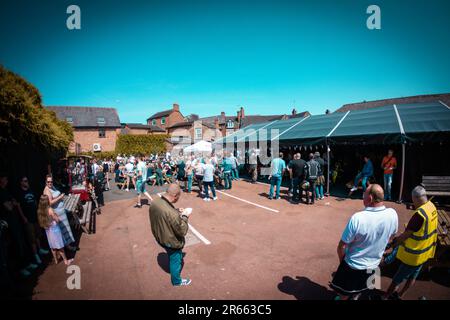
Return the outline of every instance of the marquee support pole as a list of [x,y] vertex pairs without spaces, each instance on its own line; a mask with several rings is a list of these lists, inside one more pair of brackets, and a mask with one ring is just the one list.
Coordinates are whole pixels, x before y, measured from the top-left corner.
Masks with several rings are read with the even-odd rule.
[[401,178],[399,196],[398,203],[401,203],[402,201],[403,192],[404,180],[405,165],[405,161],[406,155],[405,156],[406,142],[402,143],[402,165]]

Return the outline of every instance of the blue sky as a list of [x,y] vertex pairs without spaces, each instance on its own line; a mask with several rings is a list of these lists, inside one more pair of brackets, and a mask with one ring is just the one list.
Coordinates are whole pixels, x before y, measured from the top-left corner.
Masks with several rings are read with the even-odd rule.
[[[247,114],[274,114],[289,113],[295,104],[298,111],[308,110],[314,114],[323,113],[327,108],[334,110],[346,103],[411,95],[450,92],[450,30],[448,20],[450,1],[373,1],[357,0],[265,1],[223,0],[99,1],[61,0],[43,1],[8,0],[0,3],[0,63],[29,80],[41,91],[45,105],[113,106],[117,108],[122,122],[142,122],[153,113],[170,108],[173,102],[179,103],[183,114],[198,113],[201,117],[224,112],[235,115],[238,107],[244,106]],[[81,7],[82,30],[70,31],[66,28],[66,7],[75,3]],[[381,7],[382,30],[366,29],[366,7],[375,3]]]

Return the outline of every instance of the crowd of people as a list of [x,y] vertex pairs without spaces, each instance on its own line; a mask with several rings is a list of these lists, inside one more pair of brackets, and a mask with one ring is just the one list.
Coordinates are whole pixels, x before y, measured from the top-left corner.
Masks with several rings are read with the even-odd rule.
[[0,281],[3,286],[12,288],[15,276],[27,278],[42,264],[45,256],[52,252],[55,265],[62,260],[67,265],[71,264],[72,259],[67,259],[65,251],[77,251],[75,240],[63,202],[64,196],[53,184],[53,175],[47,175],[45,181],[45,187],[39,196],[30,188],[30,182],[27,176],[21,177],[14,186],[9,186],[9,180],[6,173],[0,173],[0,266],[1,270]]
[[[137,194],[136,208],[142,208],[142,195],[149,199],[151,229],[156,240],[168,253],[170,265],[171,281],[174,286],[190,285],[191,279],[181,277],[182,253],[188,228],[188,221],[191,211],[174,206],[183,192],[190,193],[197,191],[204,201],[218,200],[215,188],[232,189],[233,181],[241,179],[239,173],[245,164],[251,183],[256,183],[261,173],[257,150],[251,150],[243,156],[228,151],[221,154],[172,156],[168,153],[161,155],[119,155],[114,159],[90,159],[88,163],[82,158],[68,162],[66,169],[73,189],[79,186],[95,192],[99,206],[104,205],[103,192],[110,189],[110,182],[113,174],[117,186],[127,192],[134,188]],[[402,263],[382,299],[400,299],[413,284],[426,262],[434,256],[436,244],[437,209],[427,197],[425,189],[418,185],[411,193],[416,210],[403,233],[398,236],[398,217],[395,209],[386,207],[384,201],[391,200],[392,175],[398,165],[391,149],[380,164],[384,176],[384,189],[372,181],[374,167],[370,157],[364,156],[364,168],[356,176],[350,191],[355,191],[360,183],[363,190],[364,210],[356,213],[351,217],[337,246],[337,252],[340,264],[329,286],[337,292],[339,299],[358,299],[361,293],[371,288],[369,278],[375,269],[390,264],[397,258]],[[2,233],[8,228],[8,240],[0,242],[1,281],[10,279],[11,272],[27,278],[43,263],[42,258],[51,252],[55,265],[62,260],[67,266],[73,262],[66,253],[78,250],[68,214],[64,208],[64,194],[55,187],[52,174],[47,174],[41,195],[37,195],[32,191],[27,177],[21,177],[14,188],[8,188],[9,181],[6,173],[0,173],[0,238],[4,239]],[[294,153],[286,166],[286,156],[280,152],[270,163],[267,171],[270,184],[268,199],[280,199],[280,189],[283,177],[287,177],[290,200],[294,203],[314,204],[318,200],[324,199],[325,173],[328,164],[318,152],[308,154],[304,161],[300,153]],[[147,187],[162,186],[167,183],[167,190],[161,197],[154,196],[155,192],[148,192]],[[400,286],[404,281],[405,285],[400,291]]]
[[144,194],[151,202],[153,199],[147,191],[147,186],[154,187],[176,182],[181,186],[183,191],[188,193],[192,193],[195,187],[205,201],[217,200],[216,188],[228,189],[232,189],[232,181],[240,179],[239,174],[239,170],[242,166],[237,157],[232,152],[226,153],[222,155],[213,154],[207,155],[181,155],[173,156],[169,153],[161,155],[155,154],[150,154],[149,156],[137,155],[118,155],[113,164],[111,159],[106,159],[102,162],[108,164],[115,174],[115,181],[120,190],[124,190],[128,192],[134,188],[138,195],[135,207],[142,208],[141,198]]

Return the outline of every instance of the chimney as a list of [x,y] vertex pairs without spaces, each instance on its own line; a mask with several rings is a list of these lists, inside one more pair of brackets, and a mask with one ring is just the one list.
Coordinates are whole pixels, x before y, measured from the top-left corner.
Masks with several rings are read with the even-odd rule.
[[245,116],[244,109],[242,106],[240,109],[240,114],[241,118],[244,118]]
[[223,110],[221,113],[221,117],[224,118],[225,118],[225,113]]
[[294,108],[293,107],[292,114],[294,117],[297,113],[297,110]]
[[174,103],[173,106],[173,111],[178,111],[179,113],[179,105],[176,103]]

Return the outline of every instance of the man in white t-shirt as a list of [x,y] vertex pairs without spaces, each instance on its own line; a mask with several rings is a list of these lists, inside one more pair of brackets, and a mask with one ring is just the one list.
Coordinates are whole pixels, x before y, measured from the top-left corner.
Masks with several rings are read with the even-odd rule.
[[208,187],[210,187],[213,198],[213,200],[217,200],[214,183],[214,173],[215,169],[213,165],[212,166],[211,161],[210,159],[206,159],[206,164],[203,164],[203,183],[205,194],[204,201],[210,201],[209,193],[208,191]]
[[377,184],[372,184],[365,191],[363,198],[365,209],[354,214],[350,219],[343,233],[337,249],[340,264],[330,285],[338,294],[340,299],[358,299],[361,293],[366,290],[371,288],[372,283],[371,278],[381,261],[384,252],[387,245],[398,229],[398,216],[394,209],[385,207],[383,202],[384,196],[384,192],[381,186]]
[[136,208],[140,208],[142,207],[141,200],[141,195],[144,194],[150,201],[150,202],[154,200],[152,198],[146,190],[145,185],[146,187],[147,177],[147,165],[142,156],[138,156],[136,159],[138,163],[136,169],[137,174],[136,181],[137,193],[138,193]]
[[127,177],[127,186],[126,191],[128,192],[129,190],[130,180],[134,180],[134,164],[131,162],[129,160],[125,166],[125,169]]

